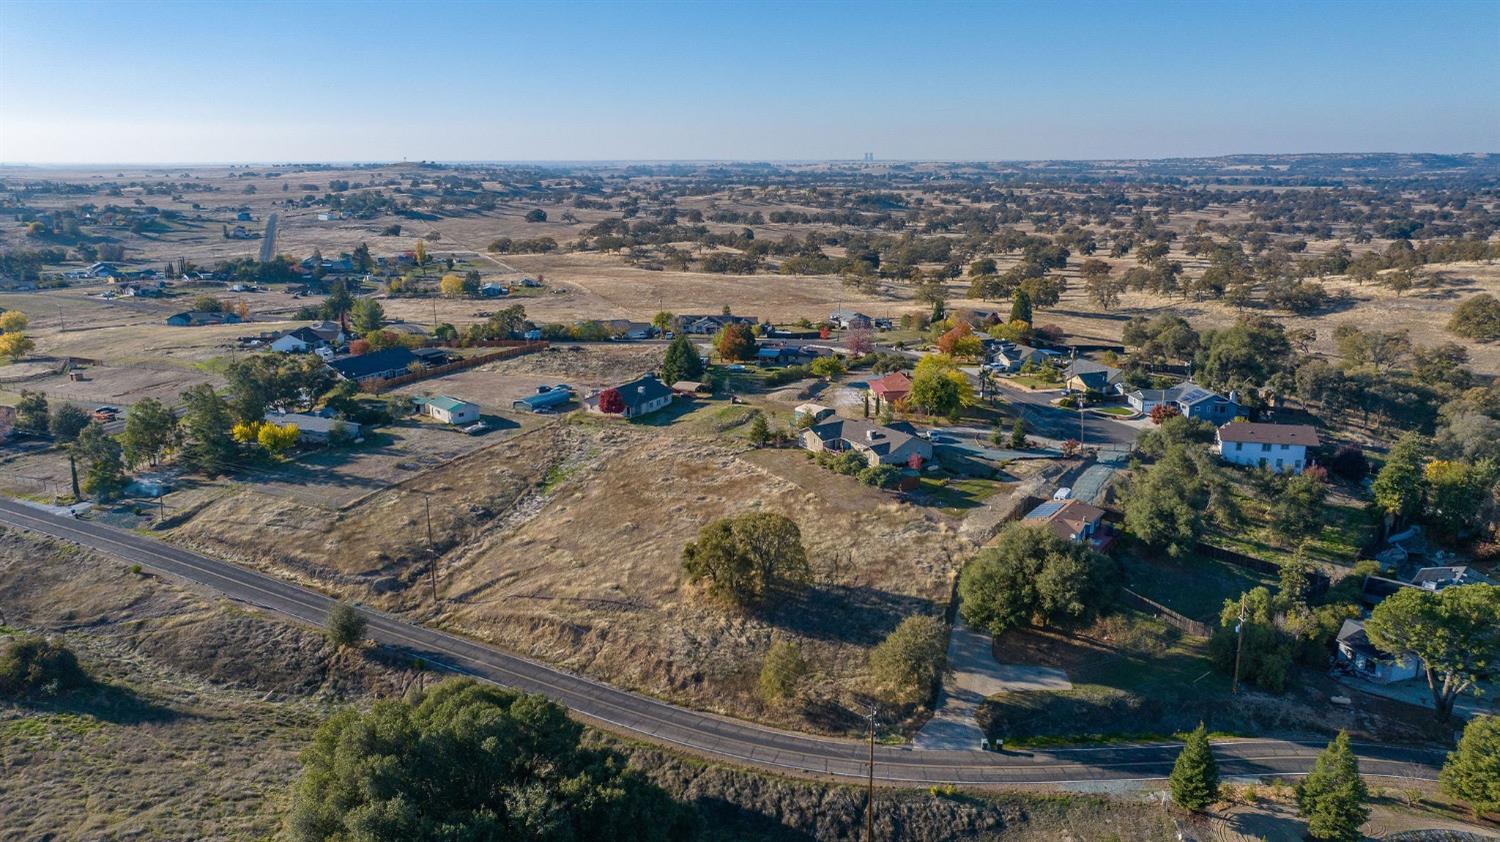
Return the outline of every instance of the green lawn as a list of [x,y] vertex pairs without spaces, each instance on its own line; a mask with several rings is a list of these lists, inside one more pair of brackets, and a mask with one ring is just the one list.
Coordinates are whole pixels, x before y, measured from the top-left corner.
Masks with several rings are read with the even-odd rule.
[[1090,407],[1091,411],[1102,414],[1120,417],[1130,417],[1137,413],[1132,409],[1127,407],[1113,406],[1108,407]]
[[[1360,548],[1376,528],[1362,506],[1354,504],[1337,504],[1329,502],[1323,508],[1325,525],[1321,534],[1306,544],[1309,560],[1339,566],[1351,566],[1357,561]],[[1227,529],[1217,526],[1204,537],[1208,543],[1255,557],[1278,562],[1291,554],[1295,548],[1276,539],[1269,528],[1270,512],[1267,504],[1243,494],[1236,494],[1246,522],[1237,527]]]
[[965,510],[977,507],[1002,488],[1004,484],[992,480],[973,478],[941,478],[925,476],[920,479],[920,485],[913,495],[920,496],[919,503],[943,509],[951,514],[960,514]]
[[1179,613],[1213,625],[1225,600],[1238,598],[1243,592],[1262,585],[1274,588],[1278,581],[1273,577],[1221,561],[1207,558],[1191,557],[1181,562],[1143,560],[1132,556],[1122,556],[1121,560],[1127,576],[1126,585],[1132,590]]

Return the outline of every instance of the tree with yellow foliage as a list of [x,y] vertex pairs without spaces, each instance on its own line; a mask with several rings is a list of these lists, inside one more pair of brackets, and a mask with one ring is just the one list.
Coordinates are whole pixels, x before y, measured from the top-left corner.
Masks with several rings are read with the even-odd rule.
[[257,441],[265,450],[273,456],[278,456],[296,444],[299,438],[299,428],[294,424],[278,425],[270,422],[261,424],[257,435]]
[[462,296],[464,292],[464,280],[460,275],[453,273],[449,273],[442,276],[440,280],[439,286],[441,294],[447,297],[454,298]]
[[257,443],[263,422],[257,421],[236,423],[231,429],[231,437],[237,442],[244,444]]
[[424,241],[419,239],[415,242],[414,253],[415,261],[418,266],[423,266],[427,263],[428,255],[426,246]]
[[29,319],[24,312],[17,310],[9,310],[0,315],[0,332],[9,333],[23,331],[29,326]]
[[0,356],[7,358],[13,363],[21,360],[34,349],[35,343],[21,331],[10,331],[0,335]]

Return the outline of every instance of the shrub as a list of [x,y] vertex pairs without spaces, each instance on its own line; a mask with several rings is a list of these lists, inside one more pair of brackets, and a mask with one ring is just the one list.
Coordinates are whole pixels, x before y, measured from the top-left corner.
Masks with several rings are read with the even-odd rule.
[[869,660],[874,678],[881,690],[894,700],[902,702],[923,702],[930,698],[943,668],[946,635],[943,623],[935,617],[920,615],[906,618],[871,652]]
[[1440,776],[1443,789],[1449,794],[1468,803],[1476,819],[1484,813],[1500,811],[1500,715],[1475,716],[1466,727],[1455,751],[1449,754]]
[[367,624],[366,619],[353,607],[345,603],[339,602],[330,610],[326,624],[326,631],[329,641],[336,646],[355,646],[363,640]]
[[768,701],[778,701],[788,698],[796,692],[797,686],[807,673],[808,666],[798,645],[787,641],[778,641],[772,645],[763,663],[759,676],[759,689],[761,697]]
[[901,470],[895,466],[882,464],[864,468],[857,476],[862,483],[884,489],[892,488],[900,481]]
[[73,653],[61,642],[34,635],[24,635],[14,639],[0,656],[0,694],[15,699],[37,696],[54,697],[88,683],[88,676],[79,665]]
[[1357,482],[1363,479],[1369,473],[1369,463],[1360,447],[1345,444],[1338,447],[1332,455],[1326,461],[1327,468],[1337,475],[1350,481]]

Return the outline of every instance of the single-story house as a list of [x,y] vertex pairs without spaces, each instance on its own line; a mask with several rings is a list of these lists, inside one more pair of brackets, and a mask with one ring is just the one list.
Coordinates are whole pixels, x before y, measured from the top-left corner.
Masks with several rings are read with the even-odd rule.
[[239,324],[242,320],[238,315],[233,313],[201,311],[188,311],[168,316],[164,323],[170,326],[202,326],[226,324]]
[[480,408],[477,404],[448,396],[416,398],[424,414],[446,424],[455,425],[464,425],[473,423],[480,419]]
[[760,345],[756,351],[756,360],[759,365],[778,365],[795,363],[799,361],[802,353],[800,347],[779,345]]
[[1224,461],[1237,465],[1266,467],[1278,473],[1290,472],[1299,473],[1308,465],[1307,450],[1318,446],[1319,440],[1316,430],[1311,425],[1297,425],[1236,421],[1221,425],[1217,430],[1215,449]]
[[270,343],[269,348],[274,351],[286,353],[298,353],[322,347],[329,343],[321,335],[307,327],[301,327],[282,334]]
[[265,421],[281,425],[292,424],[297,427],[300,441],[308,443],[325,444],[341,436],[347,440],[357,440],[363,436],[364,428],[356,422],[307,413],[267,413],[264,417]]
[[676,318],[683,332],[690,334],[714,334],[724,327],[731,324],[740,325],[756,325],[760,320],[754,317],[727,315],[683,315]]
[[570,386],[563,384],[538,386],[535,393],[513,401],[512,406],[515,410],[534,413],[549,412],[573,400],[573,392]]
[[338,322],[320,321],[307,326],[307,329],[322,339],[325,343],[333,345],[341,344],[345,341],[346,337],[342,327]]
[[933,452],[931,443],[916,435],[909,426],[903,424],[904,429],[884,426],[862,419],[850,419],[833,417],[813,425],[802,433],[803,448],[813,452],[858,452],[870,466],[882,464],[895,465],[907,465],[916,457],[921,464],[931,460]]
[[809,402],[796,406],[793,411],[793,421],[800,421],[804,418],[811,418],[815,423],[835,414],[835,410],[823,405]]
[[484,297],[500,297],[509,295],[509,288],[504,285],[493,282],[487,282],[482,285],[479,290],[479,294]]
[[1029,525],[1045,525],[1065,540],[1081,543],[1088,543],[1098,548],[1104,535],[1103,510],[1079,500],[1069,499],[1044,502],[1025,515],[1022,522]]
[[1064,383],[1066,387],[1075,391],[1086,392],[1091,391],[1103,394],[1119,394],[1122,384],[1122,370],[1087,360],[1073,360],[1064,373]]
[[[672,402],[674,396],[672,390],[650,373],[636,379],[612,388],[619,392],[625,407],[620,414],[627,419],[640,417],[664,408]],[[599,408],[599,401],[602,391],[587,398],[585,402],[590,411],[603,412]]]
[[1148,389],[1138,389],[1126,394],[1127,403],[1138,412],[1148,415],[1156,406],[1165,404],[1175,406],[1181,414],[1190,418],[1205,420],[1215,424],[1221,424],[1240,416],[1243,411],[1234,394],[1227,397],[1189,382],[1180,384],[1164,390]]
[[349,356],[333,360],[327,364],[342,378],[359,382],[378,379],[388,379],[407,374],[413,363],[421,364],[419,358],[408,349],[403,347],[396,347],[354,356]]
[[839,309],[830,314],[828,321],[832,325],[840,329],[871,329],[874,324],[873,318],[860,312],[850,309]]
[[882,401],[889,406],[905,400],[910,394],[912,387],[912,379],[902,371],[896,371],[874,380],[869,381],[868,386],[870,393],[877,399],[877,409]]
[[1469,566],[1457,565],[1455,566],[1446,566],[1426,567],[1419,570],[1411,577],[1410,584],[1431,591],[1436,591],[1451,587],[1472,584],[1490,584],[1490,579]]
[[1413,654],[1394,655],[1377,648],[1368,638],[1362,620],[1346,619],[1337,635],[1338,661],[1345,665],[1358,677],[1376,683],[1385,684],[1399,682],[1416,677],[1421,671],[1420,660]]
[[996,347],[990,358],[990,367],[1007,372],[1016,372],[1029,363],[1033,365],[1040,365],[1049,361],[1052,357],[1041,350],[1028,346],[1004,343]]

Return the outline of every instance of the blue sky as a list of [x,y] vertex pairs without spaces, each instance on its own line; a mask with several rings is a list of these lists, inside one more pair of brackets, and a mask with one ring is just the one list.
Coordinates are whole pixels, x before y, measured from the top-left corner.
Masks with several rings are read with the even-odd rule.
[[364,160],[828,159],[856,157],[868,150],[885,159],[986,159],[1157,157],[1255,152],[1375,151],[1500,152],[1500,0],[1453,2],[769,3],[46,2],[0,1],[0,162],[57,162]]

